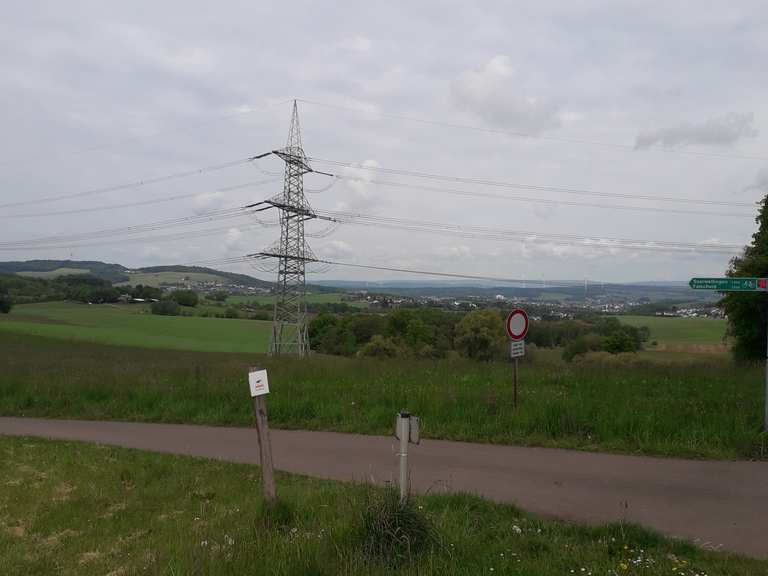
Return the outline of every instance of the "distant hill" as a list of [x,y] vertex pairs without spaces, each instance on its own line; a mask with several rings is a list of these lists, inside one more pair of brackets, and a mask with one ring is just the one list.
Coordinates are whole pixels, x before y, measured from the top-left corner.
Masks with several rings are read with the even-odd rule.
[[97,261],[59,260],[32,260],[26,261],[0,262],[0,273],[13,274],[30,277],[50,278],[71,274],[89,274],[116,283],[137,284],[142,283],[153,284],[180,282],[185,276],[194,279],[215,281],[227,284],[236,284],[241,286],[261,288],[271,288],[273,284],[247,275],[221,271],[206,267],[190,266],[159,266],[140,268],[128,268],[122,265]]

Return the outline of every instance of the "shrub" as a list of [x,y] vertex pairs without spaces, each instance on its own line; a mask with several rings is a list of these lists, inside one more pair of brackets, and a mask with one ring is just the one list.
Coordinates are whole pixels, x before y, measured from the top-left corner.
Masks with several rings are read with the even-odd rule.
[[237,309],[233,307],[228,307],[225,312],[225,317],[227,318],[231,318],[235,319],[239,317],[239,315]]
[[599,336],[595,334],[587,334],[576,339],[569,344],[563,351],[563,359],[569,362],[573,360],[577,356],[589,352],[602,350],[603,344],[603,339]]
[[191,290],[177,290],[171,293],[171,298],[176,301],[179,305],[183,306],[192,307],[197,306],[199,299],[198,294]]
[[176,316],[180,314],[181,310],[179,304],[174,300],[168,299],[152,303],[151,308],[152,314],[171,316]]
[[462,318],[456,326],[455,339],[456,349],[460,351],[464,356],[475,359],[488,361],[500,355],[505,339],[503,322],[499,313],[491,309],[472,311]]
[[379,335],[375,335],[360,351],[361,356],[388,358],[396,357],[402,354],[402,350],[397,345],[392,338],[386,337]]
[[12,302],[10,298],[7,294],[0,293],[0,313],[8,314],[12,307]]

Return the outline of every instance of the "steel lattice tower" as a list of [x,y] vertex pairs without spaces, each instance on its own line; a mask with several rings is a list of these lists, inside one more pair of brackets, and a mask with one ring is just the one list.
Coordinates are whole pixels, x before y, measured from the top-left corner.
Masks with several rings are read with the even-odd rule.
[[279,217],[281,232],[277,253],[278,259],[278,273],[272,335],[269,350],[270,354],[296,353],[301,357],[308,353],[306,289],[306,263],[314,256],[305,241],[304,222],[315,217],[304,195],[303,175],[312,171],[302,147],[298,109],[295,100],[286,148],[272,152],[285,161],[284,183],[282,195],[274,199],[273,205],[281,211]]

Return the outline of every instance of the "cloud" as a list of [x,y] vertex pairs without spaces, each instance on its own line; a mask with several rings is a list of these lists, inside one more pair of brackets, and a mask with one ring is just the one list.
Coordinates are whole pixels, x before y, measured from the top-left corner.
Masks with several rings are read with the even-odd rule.
[[453,96],[458,105],[490,122],[526,132],[537,133],[560,126],[559,108],[555,103],[534,95],[524,94],[521,88],[521,79],[514,69],[510,58],[505,55],[496,55],[480,68],[465,71],[453,84]]
[[768,193],[768,167],[765,167],[758,172],[753,182],[743,190],[746,192],[752,191],[756,191],[764,193]]
[[375,186],[372,182],[374,178],[374,173],[370,170],[366,170],[365,167],[376,168],[382,166],[376,160],[368,159],[357,165],[343,168],[341,172],[347,199],[342,201],[337,204],[337,209],[344,210],[368,208],[380,202],[380,196],[377,194]]
[[230,252],[236,250],[243,250],[243,234],[241,230],[237,228],[229,228],[226,233],[224,243],[224,247],[226,252]]
[[665,147],[677,147],[691,145],[727,146],[735,143],[741,139],[754,137],[758,136],[758,131],[754,126],[754,113],[742,113],[732,112],[697,123],[689,122],[682,123],[675,126],[640,132],[636,138],[635,147],[640,149],[659,144]]
[[196,214],[200,214],[211,210],[221,205],[225,195],[220,191],[204,193],[196,195],[193,199],[193,208]]
[[349,257],[353,254],[353,247],[346,242],[341,240],[333,240],[322,245],[318,250],[319,255],[324,258],[331,260],[337,259],[342,260]]
[[338,47],[343,50],[359,53],[364,53],[370,51],[371,45],[371,40],[365,36],[357,35],[352,37],[346,38],[339,42]]

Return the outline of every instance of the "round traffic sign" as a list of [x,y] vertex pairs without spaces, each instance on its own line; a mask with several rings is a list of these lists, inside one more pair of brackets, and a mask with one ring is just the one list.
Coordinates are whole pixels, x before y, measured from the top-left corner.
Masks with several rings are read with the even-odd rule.
[[510,312],[506,320],[505,325],[506,331],[510,339],[515,340],[523,340],[528,332],[529,324],[529,319],[527,313],[523,310],[518,308]]

